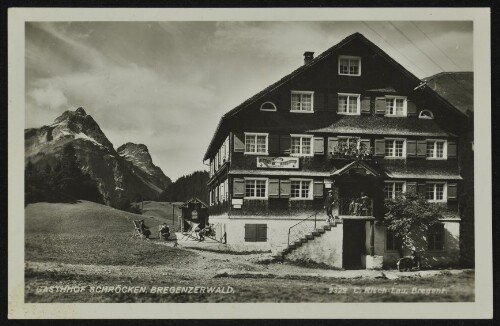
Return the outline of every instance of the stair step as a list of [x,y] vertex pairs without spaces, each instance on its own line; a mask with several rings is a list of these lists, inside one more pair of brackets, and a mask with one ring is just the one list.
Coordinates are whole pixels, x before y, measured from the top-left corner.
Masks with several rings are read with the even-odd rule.
[[304,238],[299,239],[300,242],[304,243],[308,242],[308,239],[304,237]]
[[302,242],[301,241],[297,241],[294,243],[296,247],[298,247],[302,246]]
[[323,228],[323,230],[328,231],[330,231],[332,227],[329,225],[325,225]]
[[306,235],[306,238],[309,240],[313,240],[314,238],[314,236],[312,235]]
[[294,244],[290,244],[292,245],[289,245],[287,249],[293,249],[291,250],[296,249],[296,246]]
[[313,231],[312,234],[312,235],[317,236],[321,235],[319,234],[321,233],[317,231]]
[[336,227],[337,223],[335,222],[329,222],[329,225],[332,227]]
[[321,228],[322,229],[317,229],[316,233],[317,232],[322,233],[325,233],[325,229]]

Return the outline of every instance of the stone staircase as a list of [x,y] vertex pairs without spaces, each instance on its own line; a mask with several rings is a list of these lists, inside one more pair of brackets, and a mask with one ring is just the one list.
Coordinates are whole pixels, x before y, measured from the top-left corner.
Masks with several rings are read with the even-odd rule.
[[298,248],[315,239],[320,237],[327,232],[332,230],[332,228],[336,228],[338,224],[338,220],[333,222],[330,222],[314,230],[302,237],[292,243],[288,243],[287,247],[277,253],[273,257],[278,260],[282,260],[289,254]]

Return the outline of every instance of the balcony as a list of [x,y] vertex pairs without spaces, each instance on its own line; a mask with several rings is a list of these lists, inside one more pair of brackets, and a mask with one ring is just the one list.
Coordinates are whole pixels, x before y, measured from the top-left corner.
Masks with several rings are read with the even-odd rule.
[[373,199],[365,196],[366,197],[339,198],[339,216],[364,216],[369,217],[373,216]]
[[333,159],[339,159],[362,160],[368,160],[372,158],[373,154],[370,148],[366,144],[362,143],[358,145],[355,143],[345,144],[347,143],[342,143],[337,146],[333,148],[333,150],[330,154]]

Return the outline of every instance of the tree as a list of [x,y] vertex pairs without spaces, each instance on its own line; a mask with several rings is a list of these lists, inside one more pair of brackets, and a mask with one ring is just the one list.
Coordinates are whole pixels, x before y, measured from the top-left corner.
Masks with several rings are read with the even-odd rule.
[[[403,245],[411,249],[415,249],[414,239],[410,235],[416,231],[427,232],[431,226],[440,223],[439,219],[442,217],[442,209],[437,205],[428,202],[423,196],[413,192],[408,192],[403,195],[399,195],[394,199],[386,199],[385,204],[386,212],[384,218],[384,223],[388,230],[392,231],[396,237],[400,239]],[[402,248],[400,248],[400,256],[402,253]]]

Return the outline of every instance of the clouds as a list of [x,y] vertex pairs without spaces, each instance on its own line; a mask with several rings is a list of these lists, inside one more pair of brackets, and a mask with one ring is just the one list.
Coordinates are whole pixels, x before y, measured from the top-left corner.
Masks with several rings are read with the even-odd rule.
[[[201,160],[221,115],[302,64],[304,51],[314,51],[317,55],[350,34],[359,31],[420,77],[438,72],[431,62],[420,61],[417,68],[405,56],[413,60],[423,56],[386,22],[371,22],[370,25],[390,42],[390,46],[362,22],[74,22],[70,23],[30,23],[26,25],[26,127],[37,127],[50,123],[65,110],[82,106],[94,117],[115,147],[128,141],[147,144],[155,162],[173,179],[196,170],[205,168]],[[419,25],[425,32],[465,69],[471,69],[471,27],[463,23],[436,23]],[[438,60],[443,67],[449,68],[450,63],[427,39],[407,22],[397,23],[416,43]]]

